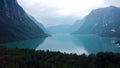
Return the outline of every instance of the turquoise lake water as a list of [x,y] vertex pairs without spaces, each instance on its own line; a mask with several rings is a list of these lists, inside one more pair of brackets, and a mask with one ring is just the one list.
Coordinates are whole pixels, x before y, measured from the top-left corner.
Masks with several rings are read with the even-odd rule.
[[40,38],[29,40],[20,41],[9,43],[4,44],[0,44],[1,45],[3,45],[9,47],[27,48],[38,50],[43,50],[58,51],[62,52],[71,53],[84,54],[82,53],[89,54],[94,53],[94,54],[102,51],[107,52],[105,51],[110,52],[120,53],[120,47],[114,43],[119,40],[120,40],[120,38],[103,37],[102,37],[94,35],[78,35],[62,34],[55,34],[51,36],[46,38]]

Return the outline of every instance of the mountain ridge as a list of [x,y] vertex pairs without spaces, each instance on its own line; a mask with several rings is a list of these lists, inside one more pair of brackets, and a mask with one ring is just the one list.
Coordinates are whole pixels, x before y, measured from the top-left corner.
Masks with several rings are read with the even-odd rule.
[[15,41],[24,40],[36,38],[41,37],[46,37],[48,36],[40,27],[39,29],[39,25],[38,27],[33,20],[31,20],[27,14],[23,9],[17,2],[17,0],[1,0],[0,3],[0,28],[1,26],[0,33],[0,43],[12,42]]
[[119,28],[120,24],[120,8],[113,6],[111,6],[109,7],[96,9],[90,12],[90,14],[86,16],[86,20],[85,21],[78,31],[75,32],[75,34],[96,34],[102,36],[109,36],[118,37],[119,36],[120,38],[120,31],[119,33],[120,27]]

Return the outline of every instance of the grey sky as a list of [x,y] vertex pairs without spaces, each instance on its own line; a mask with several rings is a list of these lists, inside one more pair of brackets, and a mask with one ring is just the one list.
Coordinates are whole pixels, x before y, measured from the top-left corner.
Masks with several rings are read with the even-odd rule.
[[119,7],[120,7],[120,0],[105,0],[105,3],[109,5],[113,5]]
[[110,5],[120,6],[120,0],[18,0],[19,3],[24,9],[27,13],[33,16],[46,27],[51,26],[63,24],[72,24],[77,20],[81,19],[82,18],[86,15],[93,9],[94,9],[107,6]]

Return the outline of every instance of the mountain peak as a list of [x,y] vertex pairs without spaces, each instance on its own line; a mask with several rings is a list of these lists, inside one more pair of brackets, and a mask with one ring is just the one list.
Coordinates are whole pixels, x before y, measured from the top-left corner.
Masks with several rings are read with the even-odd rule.
[[84,23],[83,24],[76,33],[83,34],[96,34],[102,36],[116,37],[120,37],[120,31],[119,33],[120,27],[119,29],[120,23],[120,8],[118,7],[112,6],[110,6],[108,7],[96,9],[91,12],[90,13],[86,18]]
[[[107,7],[95,9],[91,11],[90,15],[95,14],[95,15],[98,14],[105,14],[114,13],[118,13],[119,15],[120,8],[115,6],[111,6],[113,5]],[[113,11],[114,11],[114,12],[113,13]]]
[[110,6],[108,7],[110,8],[119,8],[117,7],[112,5]]

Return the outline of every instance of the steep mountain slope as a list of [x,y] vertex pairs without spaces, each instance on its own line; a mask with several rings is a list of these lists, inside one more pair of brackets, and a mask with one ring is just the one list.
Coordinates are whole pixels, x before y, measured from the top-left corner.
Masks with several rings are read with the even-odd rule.
[[45,37],[48,35],[46,34],[45,33],[45,32],[35,24],[33,20],[31,20],[24,10],[18,5],[17,0],[0,0],[0,43],[15,41],[21,40],[32,39],[32,38]]
[[49,35],[49,33],[43,25],[39,22],[32,16],[29,15],[29,16],[34,22],[36,24],[47,34]]
[[81,34],[95,34],[103,36],[112,36],[116,37],[120,36],[120,8],[112,6],[104,8],[102,8],[94,10],[87,16],[85,21],[79,30],[74,33]]
[[69,31],[71,32],[69,33],[74,33],[76,31],[81,27],[85,20],[85,17],[84,19],[78,20],[72,25],[71,24]]

